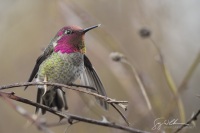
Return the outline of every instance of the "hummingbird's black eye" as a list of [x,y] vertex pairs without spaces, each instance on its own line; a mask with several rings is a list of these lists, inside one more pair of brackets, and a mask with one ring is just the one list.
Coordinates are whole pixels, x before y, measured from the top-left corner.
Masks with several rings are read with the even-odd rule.
[[71,30],[65,30],[64,34],[72,34],[74,32]]

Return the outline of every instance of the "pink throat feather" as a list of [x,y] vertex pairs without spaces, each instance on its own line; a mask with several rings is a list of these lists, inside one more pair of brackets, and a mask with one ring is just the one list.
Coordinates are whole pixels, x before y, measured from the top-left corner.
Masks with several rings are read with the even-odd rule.
[[71,53],[78,52],[78,49],[69,44],[59,43],[61,44],[57,44],[54,49],[54,52],[59,52],[60,51],[62,53],[67,53],[67,54]]

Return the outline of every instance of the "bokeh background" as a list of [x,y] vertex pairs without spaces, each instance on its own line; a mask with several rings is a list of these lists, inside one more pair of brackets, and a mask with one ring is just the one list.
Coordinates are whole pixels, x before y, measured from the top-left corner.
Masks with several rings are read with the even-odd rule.
[[[88,32],[85,38],[87,49],[87,54],[94,65],[103,82],[109,97],[121,100],[129,100],[128,109],[124,114],[128,119],[132,127],[152,132],[173,132],[176,128],[163,128],[160,130],[152,130],[156,118],[164,118],[168,120],[178,119],[178,122],[183,122],[190,118],[192,114],[199,109],[200,100],[197,96],[200,94],[199,89],[200,69],[198,66],[199,61],[200,39],[200,20],[199,9],[200,1],[196,0],[183,0],[179,1],[169,0],[155,0],[153,1],[145,0],[60,0],[0,0],[0,85],[27,81],[37,58],[59,29],[67,25],[78,25],[84,28],[101,23],[101,28]],[[101,120],[102,116],[106,116],[108,120],[124,125],[126,125],[117,112],[110,107],[110,111],[104,111],[93,102],[95,100],[83,100],[77,92],[67,91],[67,95],[68,103],[70,108],[68,112],[82,116]],[[35,126],[26,126],[27,120],[14,111],[2,100],[0,100],[0,132],[3,133],[34,133],[39,132]],[[149,110],[146,103],[131,67],[124,63],[111,61],[110,53],[115,51],[123,53],[129,62],[135,69],[146,90],[153,110]],[[68,132],[86,132],[90,133],[111,132],[124,132],[119,130],[83,123],[79,123],[69,127]],[[18,95],[35,101],[36,93],[36,87],[31,87],[25,92],[22,87],[12,89],[6,91],[13,91]],[[50,123],[58,121],[57,117],[49,113],[41,117]],[[151,36],[147,38],[142,38],[139,34],[140,29],[147,29],[151,31]],[[198,132],[200,127],[198,119],[194,128],[186,128],[185,132]],[[15,102],[16,104],[21,106],[31,113],[34,113],[35,108],[21,103]],[[66,129],[67,125],[50,128],[55,132],[62,132]],[[93,97],[87,96],[91,99]]]

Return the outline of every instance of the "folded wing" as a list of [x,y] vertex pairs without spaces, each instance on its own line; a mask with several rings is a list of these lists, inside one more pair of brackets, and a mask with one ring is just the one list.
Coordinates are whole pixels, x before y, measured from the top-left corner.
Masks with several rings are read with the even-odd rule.
[[[39,68],[43,61],[49,57],[53,51],[53,45],[51,42],[49,45],[44,51],[42,55],[40,55],[36,61],[36,63],[28,80],[28,82],[31,82],[37,75],[37,71],[38,73]],[[23,89],[26,90],[28,86],[27,86]]]

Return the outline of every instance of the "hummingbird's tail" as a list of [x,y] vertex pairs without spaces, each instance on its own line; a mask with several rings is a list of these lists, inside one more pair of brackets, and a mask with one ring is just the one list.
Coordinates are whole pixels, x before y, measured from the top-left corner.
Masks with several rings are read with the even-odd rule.
[[[50,89],[44,94],[44,90],[43,88],[39,88],[37,94],[37,103],[41,103],[47,106],[51,107],[55,107],[60,111],[64,108],[66,111],[68,108],[67,103],[65,95],[65,93],[62,89],[57,87],[54,87]],[[38,113],[39,109],[39,107],[36,107],[36,111],[34,112]],[[46,110],[42,109],[42,114],[45,114],[46,112]]]

